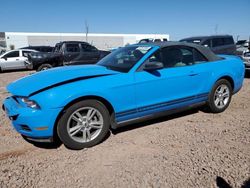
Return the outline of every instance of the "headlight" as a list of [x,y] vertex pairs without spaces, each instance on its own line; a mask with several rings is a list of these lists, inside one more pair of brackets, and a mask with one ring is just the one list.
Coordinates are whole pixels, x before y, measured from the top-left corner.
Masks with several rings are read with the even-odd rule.
[[24,103],[29,107],[35,109],[40,109],[40,106],[34,101],[24,97],[23,98],[22,96],[21,101]]

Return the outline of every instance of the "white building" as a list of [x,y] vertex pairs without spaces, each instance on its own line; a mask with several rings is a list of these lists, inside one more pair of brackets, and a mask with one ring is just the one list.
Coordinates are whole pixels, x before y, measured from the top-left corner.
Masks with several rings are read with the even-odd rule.
[[169,40],[169,34],[105,34],[93,33],[89,33],[87,37],[85,33],[35,33],[13,32],[2,32],[2,40],[4,35],[7,50],[13,48],[15,49],[28,46],[53,46],[57,43],[63,41],[86,41],[100,49],[110,49],[119,47],[123,46],[127,44],[133,44],[139,42],[139,40],[147,38],[160,39],[166,38],[165,39]]

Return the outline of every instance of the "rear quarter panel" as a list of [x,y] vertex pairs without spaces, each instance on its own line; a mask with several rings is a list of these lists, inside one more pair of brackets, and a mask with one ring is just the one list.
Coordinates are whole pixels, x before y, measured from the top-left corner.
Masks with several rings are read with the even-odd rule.
[[229,77],[233,80],[234,88],[234,92],[237,92],[242,86],[244,78],[244,74],[245,70],[244,65],[241,59],[235,56],[223,55],[219,55],[224,59],[217,61],[204,63],[196,65],[198,69],[202,72],[207,72],[208,77],[203,87],[201,92],[210,92],[215,83],[220,79],[224,77]]

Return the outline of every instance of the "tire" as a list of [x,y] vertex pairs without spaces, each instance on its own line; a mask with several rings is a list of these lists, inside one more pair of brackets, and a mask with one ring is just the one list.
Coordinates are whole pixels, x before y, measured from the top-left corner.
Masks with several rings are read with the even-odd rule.
[[[100,102],[96,100],[86,100],[75,103],[66,110],[60,119],[57,126],[57,132],[60,139],[64,145],[68,148],[77,150],[85,148],[91,147],[103,141],[109,131],[110,125],[110,116],[108,111],[106,107]],[[94,122],[100,123],[98,124]]]
[[49,69],[53,67],[51,64],[44,64],[40,65],[37,69],[37,72]]
[[208,111],[214,113],[220,113],[226,110],[228,107],[231,101],[232,93],[232,88],[231,84],[228,80],[224,79],[220,79],[222,80],[218,80],[213,87],[209,95],[209,97],[207,105]]

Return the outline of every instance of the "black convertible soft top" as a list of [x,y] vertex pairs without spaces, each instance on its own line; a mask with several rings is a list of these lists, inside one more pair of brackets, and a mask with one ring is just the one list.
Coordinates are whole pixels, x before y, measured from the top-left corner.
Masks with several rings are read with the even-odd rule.
[[145,43],[145,45],[160,46],[158,47],[163,48],[173,46],[184,46],[194,48],[204,55],[208,60],[209,61],[217,61],[222,59],[222,58],[213,53],[210,49],[201,45],[196,44],[192,43],[172,41],[168,41],[166,42],[159,42],[149,43]]

